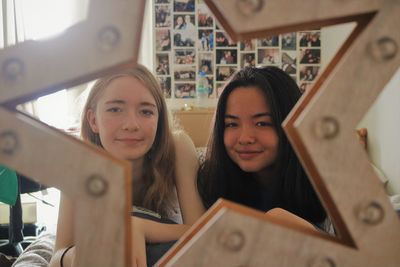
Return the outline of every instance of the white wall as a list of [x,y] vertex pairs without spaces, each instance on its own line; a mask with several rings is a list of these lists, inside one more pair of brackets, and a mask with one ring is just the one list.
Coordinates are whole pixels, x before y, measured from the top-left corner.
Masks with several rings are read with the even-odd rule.
[[[375,165],[389,181],[387,186],[388,194],[400,194],[400,109],[400,67],[391,80],[383,90],[381,94],[360,123],[358,128],[364,127],[368,129],[368,151],[371,159]],[[340,46],[345,40],[351,32],[355,25],[355,23],[346,24],[323,28],[321,36],[323,46],[322,55],[322,61],[323,67],[327,65],[336,53]]]

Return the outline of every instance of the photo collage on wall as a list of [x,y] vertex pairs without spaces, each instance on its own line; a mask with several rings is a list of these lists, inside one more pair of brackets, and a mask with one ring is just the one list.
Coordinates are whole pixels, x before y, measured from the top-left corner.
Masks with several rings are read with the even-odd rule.
[[153,0],[154,6],[155,28],[154,33],[155,73],[160,82],[165,97],[171,99],[196,98],[196,83],[199,78],[199,73],[203,71],[208,82],[209,98],[218,98],[227,79],[238,69],[248,66],[276,66],[283,69],[287,73],[296,81],[303,92],[311,86],[319,72],[321,64],[321,32],[317,30],[303,31],[283,34],[276,36],[250,40],[237,43],[233,42],[223,30],[219,28],[215,19],[202,0]]

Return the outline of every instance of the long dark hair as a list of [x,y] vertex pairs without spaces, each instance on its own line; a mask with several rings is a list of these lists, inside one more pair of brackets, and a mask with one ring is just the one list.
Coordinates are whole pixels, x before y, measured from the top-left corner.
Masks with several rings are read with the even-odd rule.
[[[209,140],[205,162],[201,165],[198,175],[198,188],[204,204],[208,208],[220,197],[240,203],[265,211],[275,207],[279,207],[289,211],[313,223],[320,223],[326,218],[326,214],[304,170],[286,136],[281,125],[288,114],[301,96],[301,92],[293,79],[279,68],[273,67],[256,68],[249,67],[241,70],[234,75],[226,85],[219,99],[216,111],[213,130]],[[224,145],[225,115],[228,96],[238,87],[255,87],[260,89],[264,94],[269,107],[279,140],[278,155],[275,164],[276,174],[268,184],[262,183],[254,177],[252,173],[242,171],[237,164],[232,161],[228,155]]]

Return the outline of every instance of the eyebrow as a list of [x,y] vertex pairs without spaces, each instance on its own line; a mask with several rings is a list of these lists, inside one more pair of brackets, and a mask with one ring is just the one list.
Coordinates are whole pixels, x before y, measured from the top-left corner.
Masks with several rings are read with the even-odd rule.
[[[257,118],[266,116],[268,117],[272,117],[271,113],[267,112],[263,113],[259,113],[252,115],[252,118]],[[239,119],[239,117],[234,115],[229,114],[225,114],[225,119]]]
[[[114,100],[106,101],[105,103],[106,105],[113,104],[126,104],[126,101],[124,100],[120,100],[116,99],[118,100]],[[148,102],[144,101],[140,103],[140,106],[149,106],[154,107],[156,108],[157,106],[155,104]]]

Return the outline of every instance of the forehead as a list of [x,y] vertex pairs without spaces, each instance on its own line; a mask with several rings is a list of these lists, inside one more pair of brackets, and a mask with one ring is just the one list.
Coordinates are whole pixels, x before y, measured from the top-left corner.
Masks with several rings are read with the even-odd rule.
[[155,104],[155,100],[149,89],[141,82],[137,79],[133,77],[129,76],[122,76],[124,77],[119,77],[111,81],[108,86],[104,90],[101,96],[99,101],[102,102],[116,99],[121,100],[139,102],[147,102]]
[[251,86],[249,87],[239,87],[233,90],[228,97],[227,102],[226,108],[226,112],[232,115],[245,114],[251,114],[265,112],[269,112],[270,110],[265,94],[257,87]]

